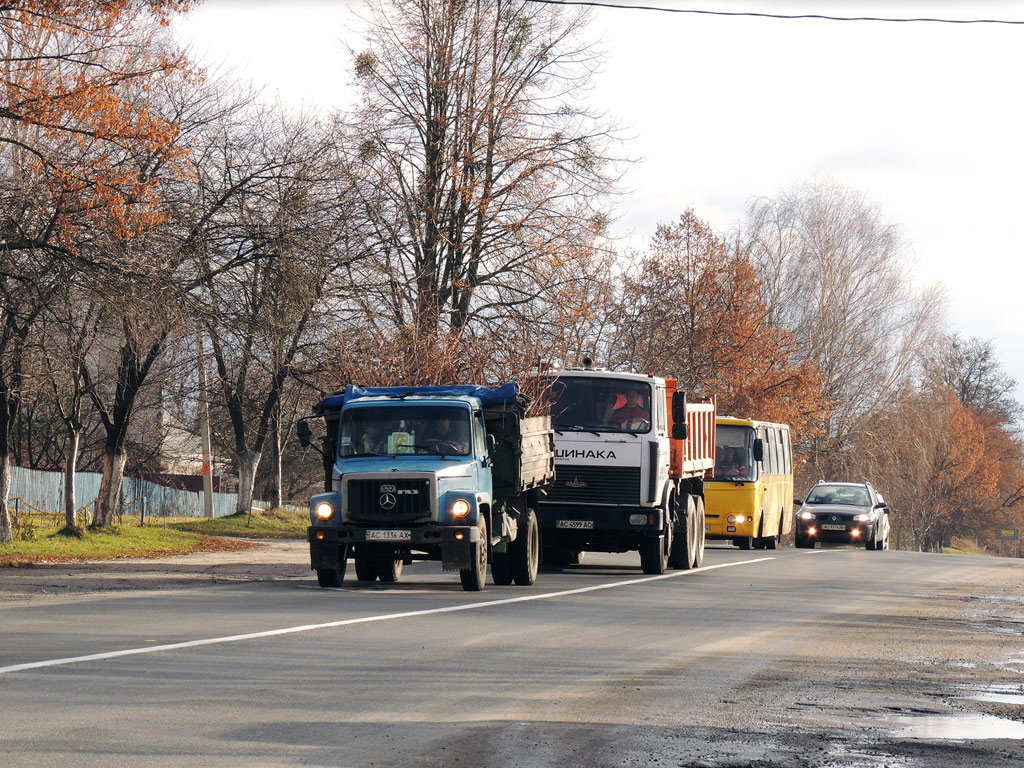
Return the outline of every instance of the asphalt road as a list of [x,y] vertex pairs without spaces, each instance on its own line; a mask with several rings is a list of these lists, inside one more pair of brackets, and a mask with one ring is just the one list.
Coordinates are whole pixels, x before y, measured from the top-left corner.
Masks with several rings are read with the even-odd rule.
[[534,587],[492,587],[472,595],[431,562],[407,566],[400,585],[320,590],[299,561],[292,577],[183,588],[115,592],[0,602],[0,765],[399,766],[1018,766],[1024,759],[1024,562],[1010,559],[837,549],[744,551],[710,546],[701,570],[643,577],[636,556],[588,554],[581,566],[543,573]]

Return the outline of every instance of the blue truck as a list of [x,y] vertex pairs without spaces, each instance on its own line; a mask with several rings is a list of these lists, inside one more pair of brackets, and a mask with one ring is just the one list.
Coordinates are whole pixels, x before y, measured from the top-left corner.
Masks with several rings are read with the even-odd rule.
[[[525,417],[528,401],[515,382],[496,388],[477,386],[347,387],[344,392],[325,398],[314,411],[326,424],[324,443],[325,492],[311,497],[308,535],[311,563],[321,587],[338,587],[344,580],[348,559],[354,560],[357,580],[396,582],[404,565],[416,560],[439,560],[444,571],[458,570],[463,589],[476,592],[485,586],[488,562],[494,584],[532,585],[536,579],[540,558],[540,535],[536,511],[540,495],[554,480],[554,439],[549,416]],[[303,446],[311,443],[311,430],[304,420],[298,430]]]

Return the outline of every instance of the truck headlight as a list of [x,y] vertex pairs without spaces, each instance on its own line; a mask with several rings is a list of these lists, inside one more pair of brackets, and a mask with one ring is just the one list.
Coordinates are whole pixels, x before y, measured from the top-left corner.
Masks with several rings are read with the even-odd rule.
[[451,510],[452,517],[461,518],[465,517],[470,514],[471,508],[469,502],[464,499],[458,499],[453,504]]
[[334,514],[334,507],[328,502],[319,502],[315,508],[315,514],[318,519],[322,521],[330,520]]

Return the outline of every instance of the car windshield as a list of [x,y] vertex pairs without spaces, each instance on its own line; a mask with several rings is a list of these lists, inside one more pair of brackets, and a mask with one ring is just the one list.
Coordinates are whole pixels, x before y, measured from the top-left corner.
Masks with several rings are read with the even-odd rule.
[[820,485],[814,487],[808,495],[806,500],[807,504],[832,504],[854,506],[868,506],[870,502],[868,491],[862,486]]
[[753,428],[745,426],[721,424],[716,427],[716,461],[714,475],[714,480],[756,480],[756,469],[751,449],[755,437]]
[[602,378],[567,377],[557,379],[553,382],[549,394],[553,429],[565,431],[571,430],[580,431],[646,433],[651,430],[651,385],[642,382]]
[[426,454],[466,456],[470,454],[471,416],[468,408],[457,406],[426,405],[406,402],[383,406],[360,406],[348,408],[343,412],[340,434],[340,457],[384,455],[422,455]]

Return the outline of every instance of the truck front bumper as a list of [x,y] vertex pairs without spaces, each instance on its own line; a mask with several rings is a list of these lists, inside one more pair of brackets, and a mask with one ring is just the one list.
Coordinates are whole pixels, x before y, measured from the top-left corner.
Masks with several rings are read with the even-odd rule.
[[366,552],[419,551],[435,556],[439,553],[444,570],[469,569],[475,564],[474,547],[480,540],[480,529],[476,526],[441,526],[435,525],[401,528],[366,527],[352,524],[344,524],[340,526],[310,526],[307,530],[307,539],[310,545],[311,568],[329,568],[340,563],[340,557],[352,557],[355,551]]

